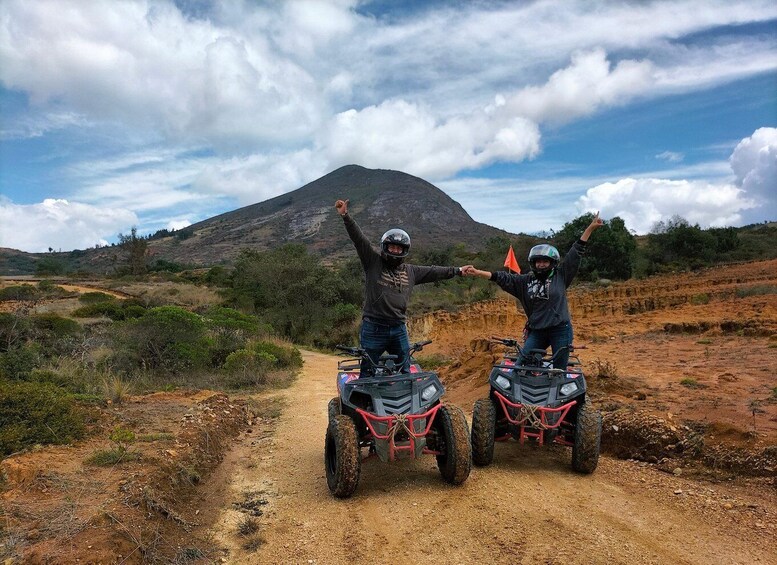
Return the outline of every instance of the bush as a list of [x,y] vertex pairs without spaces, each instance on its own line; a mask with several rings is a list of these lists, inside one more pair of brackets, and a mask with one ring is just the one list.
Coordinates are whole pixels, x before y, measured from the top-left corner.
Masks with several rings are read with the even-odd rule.
[[80,295],[78,299],[81,302],[85,304],[91,304],[116,301],[115,297],[105,293],[97,291],[92,292],[87,292]]
[[299,350],[292,346],[285,346],[270,342],[263,341],[254,343],[248,348],[236,350],[228,355],[223,365],[223,370],[231,377],[229,386],[238,387],[261,385],[267,382],[268,374],[273,371],[297,369],[302,366],[302,359]]
[[749,287],[744,288],[740,287],[736,289],[736,296],[740,298],[751,296],[767,295],[772,294],[777,294],[777,285],[757,285]]
[[0,312],[0,353],[13,348],[22,343],[27,339],[30,333],[32,325],[27,317],[14,315],[13,313]]
[[18,382],[0,382],[0,454],[5,456],[36,444],[65,444],[84,436],[84,424],[83,415],[71,397],[55,385],[48,383]]
[[120,320],[124,319],[124,314],[120,305],[115,302],[96,302],[81,307],[73,311],[72,315],[76,317],[83,318],[107,317],[113,320]]
[[81,326],[74,320],[60,316],[56,314],[46,313],[48,314],[37,314],[30,317],[30,320],[33,326],[38,332],[46,335],[47,337],[57,339],[72,336],[81,332]]
[[253,344],[252,350],[258,355],[263,355],[273,358],[272,367],[276,369],[296,369],[302,367],[302,358],[300,352],[296,347],[279,345],[271,342],[261,341]]
[[201,368],[207,365],[213,342],[205,336],[206,326],[201,317],[179,307],[171,306],[164,306],[147,310],[142,317],[126,322],[116,337],[121,354],[125,354],[138,367],[154,370],[159,369],[171,373],[177,373],[190,369]]
[[695,295],[690,298],[690,303],[694,305],[703,305],[708,304],[710,299],[708,294],[704,293],[700,293]]
[[29,284],[24,284],[22,285],[15,285],[6,287],[0,290],[0,301],[9,300],[35,300],[40,298],[40,293],[37,288]]
[[35,343],[13,348],[3,353],[0,353],[0,377],[9,380],[26,380],[31,372],[41,364],[41,358],[39,348]]
[[89,303],[73,311],[72,315],[76,317],[87,318],[102,317],[106,317],[116,321],[135,319],[145,315],[146,309],[135,301],[128,300],[122,301],[111,300],[109,301],[101,301]]

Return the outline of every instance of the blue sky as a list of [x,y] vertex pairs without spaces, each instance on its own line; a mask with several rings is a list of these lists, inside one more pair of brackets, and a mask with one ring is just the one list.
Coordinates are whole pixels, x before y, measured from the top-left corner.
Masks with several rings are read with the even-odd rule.
[[583,212],[599,210],[605,219],[619,215],[635,233],[646,233],[655,222],[679,215],[705,227],[777,220],[777,5],[770,1],[592,2],[588,0],[540,0],[533,2],[362,2],[350,0],[273,2],[188,0],[3,0],[0,13],[0,246],[32,251],[83,248],[111,241],[135,225],[141,233],[176,228],[293,190],[345,164],[401,170],[433,182],[457,200],[476,220],[517,233],[556,229]]

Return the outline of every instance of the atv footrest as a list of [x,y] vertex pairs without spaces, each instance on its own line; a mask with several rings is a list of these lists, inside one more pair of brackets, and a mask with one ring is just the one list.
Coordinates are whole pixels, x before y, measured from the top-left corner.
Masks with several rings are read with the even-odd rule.
[[[388,441],[388,459],[393,462],[399,452],[409,452],[410,456],[415,458],[417,454],[417,448],[421,450],[421,445],[417,445],[417,440],[425,438],[433,425],[435,417],[442,404],[437,404],[428,411],[418,414],[401,414],[386,416],[378,416],[357,407],[356,412],[361,415],[374,440]],[[439,453],[423,447],[423,453],[439,454]],[[405,440],[398,439],[396,436],[408,438]]]
[[[504,414],[509,423],[520,427],[519,442],[523,445],[525,438],[535,438],[540,445],[544,445],[544,430],[557,429],[564,421],[569,411],[578,402],[574,400],[555,408],[520,404],[511,401],[497,391],[492,391],[500,403]],[[518,415],[512,417],[510,408]],[[563,440],[558,443],[569,444]]]

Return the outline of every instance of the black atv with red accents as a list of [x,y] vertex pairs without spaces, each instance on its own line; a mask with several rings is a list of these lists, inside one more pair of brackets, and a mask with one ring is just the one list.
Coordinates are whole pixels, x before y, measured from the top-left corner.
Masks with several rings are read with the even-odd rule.
[[[402,457],[417,458],[425,454],[435,455],[440,473],[445,481],[455,485],[463,483],[469,475],[471,467],[471,451],[469,431],[463,411],[454,405],[440,402],[445,390],[436,373],[422,370],[412,356],[431,341],[411,344],[409,373],[402,373],[395,363],[396,355],[383,355],[376,363],[371,360],[363,348],[336,346],[353,358],[338,363],[337,383],[339,395],[331,399],[328,406],[329,416],[324,452],[327,483],[330,490],[336,497],[345,498],[351,496],[358,486],[362,459],[377,456],[382,462],[390,462]],[[361,360],[367,360],[374,367],[374,376],[359,378]]]
[[493,367],[489,378],[490,388],[489,397],[476,401],[473,410],[471,437],[474,463],[479,466],[489,465],[493,459],[495,441],[504,441],[514,438],[522,444],[529,439],[540,445],[555,443],[572,447],[572,468],[579,473],[592,473],[598,464],[602,425],[601,413],[592,407],[586,396],[586,383],[578,357],[571,356],[566,370],[553,368],[553,358],[547,356],[545,350],[523,350],[515,339],[495,338],[491,339],[516,350],[514,355],[508,349],[502,361]]

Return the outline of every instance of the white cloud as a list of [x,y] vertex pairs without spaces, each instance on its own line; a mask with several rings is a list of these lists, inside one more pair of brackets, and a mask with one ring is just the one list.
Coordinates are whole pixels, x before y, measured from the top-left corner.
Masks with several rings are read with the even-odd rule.
[[625,178],[614,183],[608,182],[590,188],[578,201],[579,211],[594,212],[598,210],[604,219],[620,216],[629,228],[640,234],[648,233],[656,222],[678,215],[693,224],[697,223],[703,227],[735,225],[741,222],[742,212],[754,206],[753,202],[745,197],[742,190],[730,184],[713,184],[703,181]]
[[331,165],[336,166],[351,163],[358,163],[368,167],[398,169],[430,179],[446,178],[461,170],[478,168],[498,160],[517,161],[533,157],[539,153],[539,130],[536,124],[520,116],[514,116],[507,120],[496,120],[483,111],[438,122],[429,109],[401,100],[394,100],[358,111],[351,110],[338,114],[332,121],[328,130],[319,142]]
[[171,230],[179,230],[189,226],[192,223],[188,220],[173,220],[168,223],[166,229]]
[[49,248],[67,250],[91,247],[98,243],[105,244],[105,238],[114,236],[121,231],[125,231],[138,222],[137,215],[126,209],[94,206],[60,199],[46,199],[40,203],[28,205],[18,205],[5,198],[0,196],[0,246],[31,252],[44,252]]
[[599,49],[589,52],[578,52],[573,54],[571,65],[552,74],[545,85],[538,87],[528,87],[509,97],[503,108],[507,113],[525,116],[537,122],[563,123],[593,113],[601,107],[622,105],[634,97],[649,91],[649,87],[652,83],[653,66],[650,62],[625,60],[612,67],[604,51]]
[[656,159],[663,160],[673,163],[681,162],[684,158],[684,153],[669,151],[665,151],[656,155],[655,154]]
[[[373,18],[358,14],[356,1],[235,2],[211,4],[205,18],[186,17],[172,1],[58,0],[7,0],[0,4],[0,80],[5,87],[27,93],[34,106],[46,112],[54,103],[89,120],[112,122],[159,132],[173,142],[204,142],[230,154],[276,150],[279,144],[298,150],[328,124],[330,116],[352,108],[363,111],[402,99],[425,110],[437,125],[459,115],[468,116],[489,103],[497,92],[514,93],[507,103],[508,116],[521,116],[537,122],[570,120],[631,99],[708,86],[777,67],[774,38],[733,38],[722,44],[702,43],[691,48],[675,39],[719,26],[766,21],[777,16],[773,2],[754,0],[743,3],[692,0],[632,4],[606,3],[593,10],[586,1],[546,0],[540,2],[444,5],[402,17]],[[573,64],[562,69],[572,55]],[[645,55],[633,58],[639,48]]]
[[89,127],[89,123],[83,116],[72,112],[53,112],[51,113],[31,116],[27,115],[14,119],[9,119],[9,116],[4,116],[4,120],[0,130],[0,140],[6,141],[18,139],[26,139],[40,137],[50,132],[74,126],[83,127]]
[[[580,211],[600,211],[603,217],[621,216],[629,228],[641,234],[649,231],[656,222],[666,220],[677,214],[693,224],[697,223],[703,227],[733,225],[766,219],[777,220],[777,128],[759,128],[749,137],[742,140],[731,155],[729,162],[735,177],[733,183],[719,179],[673,180],[657,178],[625,178],[614,182],[605,182],[588,189],[576,204]],[[674,174],[691,173],[692,169],[677,169]],[[711,174],[715,167],[706,167],[707,175]],[[693,170],[699,172],[697,165]]]
[[742,140],[735,149],[730,158],[731,167],[736,176],[736,184],[741,187],[747,196],[755,200],[758,205],[759,217],[777,221],[777,128],[764,127],[757,130],[749,137]]
[[[55,129],[99,128],[131,147],[130,154],[71,166],[65,171],[77,187],[71,199],[102,208],[128,209],[143,215],[169,211],[155,223],[162,226],[185,210],[192,221],[227,197],[245,205],[294,189],[340,165],[355,162],[369,167],[399,169],[436,181],[498,162],[518,162],[536,157],[541,151],[541,127],[567,122],[640,99],[696,90],[777,69],[777,39],[768,33],[756,38],[728,32],[709,38],[704,32],[777,18],[774,1],[683,0],[597,4],[594,10],[588,0],[540,0],[535,2],[439,3],[404,16],[402,9],[380,18],[362,14],[371,6],[356,0],[300,0],[284,2],[202,2],[188,12],[171,0],[3,0],[0,5],[0,85],[23,94],[29,102],[29,115],[3,127],[4,139],[43,135]],[[769,199],[769,148],[765,163],[740,178],[740,198]],[[185,156],[195,146],[205,157]],[[671,151],[658,158],[674,163]],[[161,141],[170,145],[163,152],[155,148]],[[693,186],[706,186],[701,179],[691,179]],[[736,161],[747,161],[744,147]]]

